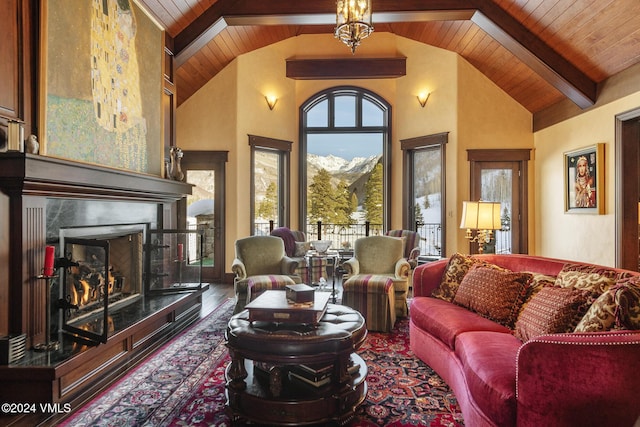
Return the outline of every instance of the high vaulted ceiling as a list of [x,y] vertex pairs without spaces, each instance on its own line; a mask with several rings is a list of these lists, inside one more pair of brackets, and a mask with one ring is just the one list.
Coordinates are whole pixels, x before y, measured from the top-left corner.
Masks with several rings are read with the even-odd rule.
[[[568,98],[580,108],[588,108],[597,100],[598,85],[610,77],[640,62],[640,0],[372,0],[375,32],[388,32],[458,53],[532,113],[536,113]],[[139,0],[174,40],[178,105],[187,99],[239,55],[300,34],[331,34],[335,23],[335,0]]]

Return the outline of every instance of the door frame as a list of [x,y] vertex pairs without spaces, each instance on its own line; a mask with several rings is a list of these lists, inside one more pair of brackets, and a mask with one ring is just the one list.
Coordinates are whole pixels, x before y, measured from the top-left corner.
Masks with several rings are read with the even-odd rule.
[[[209,151],[183,150],[182,169],[186,174],[186,170],[214,170],[215,174],[214,189],[215,193],[214,202],[214,228],[216,231],[216,237],[214,241],[214,267],[203,267],[202,276],[202,280],[206,282],[211,282],[216,281],[222,283],[224,279],[225,247],[225,228],[225,214],[226,196],[225,192],[226,184],[226,163],[228,160],[228,151]],[[180,227],[186,228],[187,221],[186,212],[186,197],[179,201],[178,212],[178,223]]]
[[479,195],[474,185],[474,177],[478,175],[483,163],[491,162],[492,163],[504,162],[517,163],[519,171],[519,176],[517,180],[517,190],[519,194],[519,199],[517,207],[519,211],[519,226],[517,232],[512,228],[512,243],[515,242],[518,244],[512,244],[512,253],[528,254],[528,163],[531,149],[471,149],[466,152],[468,152],[468,160],[470,163],[470,198],[475,201],[479,199]]
[[639,269],[639,259],[640,251],[639,247],[638,214],[638,201],[640,201],[640,171],[638,170],[640,161],[640,107],[627,112],[616,115],[615,132],[615,237],[615,267],[636,271]]

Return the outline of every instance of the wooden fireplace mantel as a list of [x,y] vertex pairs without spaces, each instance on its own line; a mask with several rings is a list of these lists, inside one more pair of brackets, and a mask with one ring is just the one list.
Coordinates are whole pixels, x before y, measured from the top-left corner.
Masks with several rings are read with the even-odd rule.
[[[0,153],[0,194],[0,211],[6,232],[0,232],[0,330],[11,335],[26,334],[28,352],[35,344],[43,342],[47,333],[45,315],[47,284],[38,278],[44,261],[44,249],[47,244],[47,206],[53,202],[66,202],[68,198],[82,200],[82,206],[107,205],[107,209],[130,208],[132,201],[147,206],[143,210],[155,212],[156,227],[169,228],[175,225],[177,202],[192,192],[192,185],[151,175],[45,156],[15,152]],[[4,402],[71,402],[75,407],[134,365],[199,317],[202,289],[182,296],[150,314],[146,314],[132,325],[110,336],[107,342],[78,352],[63,361],[40,364],[39,358],[25,358],[11,365],[0,366],[0,400]],[[126,212],[128,216],[135,217],[133,213]],[[148,209],[149,204],[158,209]]]
[[174,202],[192,192],[192,185],[184,182],[165,179],[156,176],[115,169],[92,164],[76,162],[57,158],[17,152],[0,153],[0,190],[8,195],[27,195],[55,197],[92,198],[98,199],[164,202]]

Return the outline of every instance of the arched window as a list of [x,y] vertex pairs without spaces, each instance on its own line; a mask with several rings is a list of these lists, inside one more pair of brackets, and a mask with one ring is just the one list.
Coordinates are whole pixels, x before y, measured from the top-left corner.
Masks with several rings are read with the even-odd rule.
[[334,241],[334,247],[351,245],[356,238],[365,235],[365,229],[370,234],[381,234],[389,226],[390,130],[390,104],[374,93],[358,87],[334,87],[314,95],[301,106],[300,117],[301,140],[300,159],[301,176],[300,197],[300,220],[312,240],[318,232],[317,223],[321,221],[323,238]]

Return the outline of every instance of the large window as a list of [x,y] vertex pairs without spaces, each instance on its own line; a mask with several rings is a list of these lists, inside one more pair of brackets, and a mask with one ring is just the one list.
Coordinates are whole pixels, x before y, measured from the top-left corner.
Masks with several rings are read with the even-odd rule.
[[401,141],[401,147],[404,153],[404,177],[403,228],[418,231],[420,235],[420,255],[437,258],[446,253],[445,246],[445,205],[445,149],[448,138],[448,133],[438,134],[414,138]]
[[301,106],[301,159],[300,216],[302,224],[306,224],[307,233],[315,236],[318,232],[318,223],[322,224],[321,232],[325,238],[343,246],[361,235],[381,233],[389,226],[389,151],[390,131],[389,126],[390,106],[378,96],[361,88],[349,87],[337,87],[318,93]]
[[251,229],[253,235],[264,235],[269,234],[271,228],[275,227],[284,226],[289,223],[289,154],[291,150],[291,142],[257,136],[249,135],[249,143],[251,147]]

